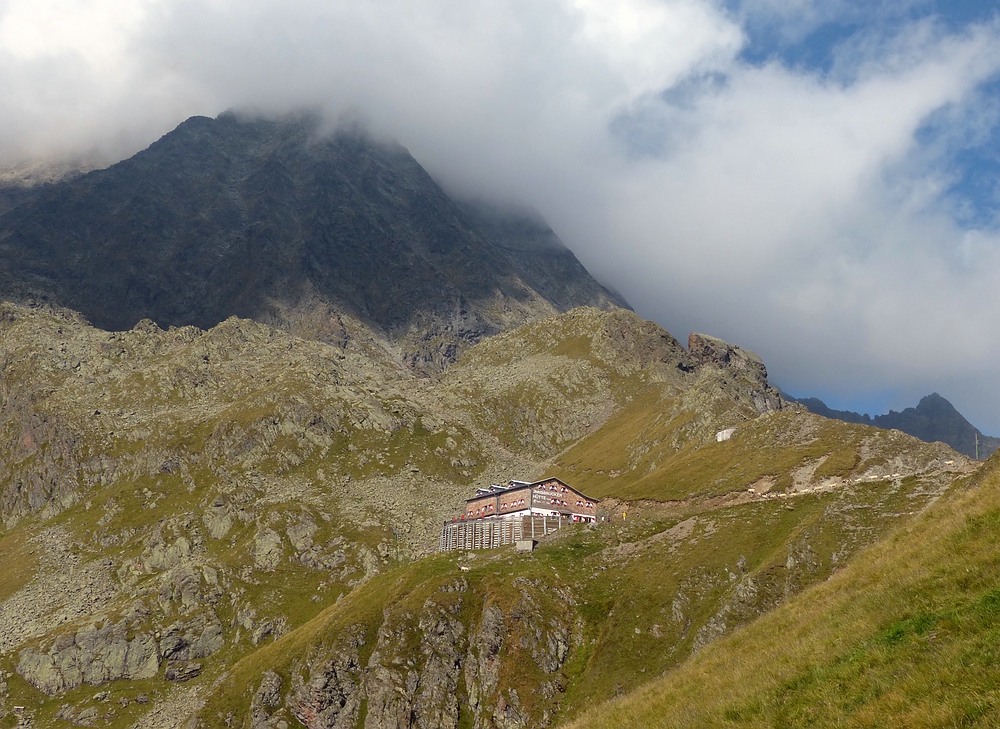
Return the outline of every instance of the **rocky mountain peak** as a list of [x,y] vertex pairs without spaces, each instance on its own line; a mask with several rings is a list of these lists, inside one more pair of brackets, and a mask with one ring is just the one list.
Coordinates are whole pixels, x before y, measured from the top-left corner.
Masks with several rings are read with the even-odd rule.
[[704,334],[696,333],[690,333],[688,340],[688,351],[693,360],[699,364],[712,363],[721,366],[739,369],[756,369],[764,367],[760,357],[752,352],[730,344],[719,338]]
[[957,410],[952,403],[936,392],[929,395],[922,397],[915,409],[919,412],[949,414],[959,414]]
[[247,119],[224,113],[217,118],[193,117],[138,154],[111,167],[41,188],[0,216],[0,295],[20,301],[42,299],[77,310],[102,329],[123,330],[148,317],[162,326],[194,325],[206,329],[233,315],[270,323],[302,336],[327,341],[342,340],[341,327],[328,325],[345,315],[363,322],[399,351],[400,358],[419,371],[434,371],[452,362],[460,351],[482,337],[580,305],[607,307],[626,303],[597,283],[543,221],[454,202],[401,145],[373,140],[354,129],[324,135],[318,119],[306,114],[278,120]]
[[799,398],[794,400],[818,415],[843,421],[871,425],[881,428],[900,430],[927,442],[944,442],[959,452],[970,457],[986,459],[1000,447],[1000,438],[985,435],[972,425],[946,398],[935,392],[923,397],[915,407],[909,407],[899,412],[893,411],[872,417],[867,414],[833,409],[817,398]]

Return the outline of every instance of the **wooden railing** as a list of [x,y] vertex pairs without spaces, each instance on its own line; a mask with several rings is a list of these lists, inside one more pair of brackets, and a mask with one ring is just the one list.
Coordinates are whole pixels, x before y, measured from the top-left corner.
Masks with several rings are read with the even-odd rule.
[[500,519],[483,519],[444,523],[439,541],[439,551],[489,549],[496,548],[524,540],[536,540],[561,529],[565,524],[573,523],[570,519],[563,517],[533,515],[512,520]]

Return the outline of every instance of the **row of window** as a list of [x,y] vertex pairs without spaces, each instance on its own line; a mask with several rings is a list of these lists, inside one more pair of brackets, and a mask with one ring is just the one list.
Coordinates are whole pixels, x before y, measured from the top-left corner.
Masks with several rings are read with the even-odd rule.
[[[487,516],[496,511],[496,506],[491,503],[474,510],[470,508],[467,512],[466,517],[473,518]],[[522,507],[526,504],[526,498],[520,498],[522,499],[500,504],[501,511]],[[557,485],[544,485],[537,488],[544,491],[555,492],[561,494],[570,490],[566,487],[560,487]],[[574,506],[589,509],[595,509],[595,504],[591,501],[577,500]],[[549,505],[564,506],[569,507],[568,502],[564,499],[553,497],[549,499]]]

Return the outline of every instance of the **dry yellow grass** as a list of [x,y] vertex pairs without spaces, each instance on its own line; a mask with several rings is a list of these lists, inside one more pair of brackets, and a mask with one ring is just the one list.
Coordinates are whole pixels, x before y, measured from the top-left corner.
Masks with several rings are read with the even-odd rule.
[[3,566],[3,578],[0,582],[0,601],[5,600],[27,584],[37,571],[39,562],[38,552],[40,548],[30,542],[31,532],[23,532],[9,533],[0,538],[0,562]]

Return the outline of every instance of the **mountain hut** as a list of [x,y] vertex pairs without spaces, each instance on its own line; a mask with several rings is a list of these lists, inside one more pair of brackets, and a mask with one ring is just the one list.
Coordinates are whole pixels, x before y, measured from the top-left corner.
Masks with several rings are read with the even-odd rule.
[[548,478],[536,482],[512,481],[505,485],[495,484],[487,488],[478,488],[475,496],[467,500],[465,512],[458,520],[493,519],[514,519],[532,515],[549,516],[561,516],[575,522],[592,522],[597,520],[597,500],[587,496],[557,478]]

